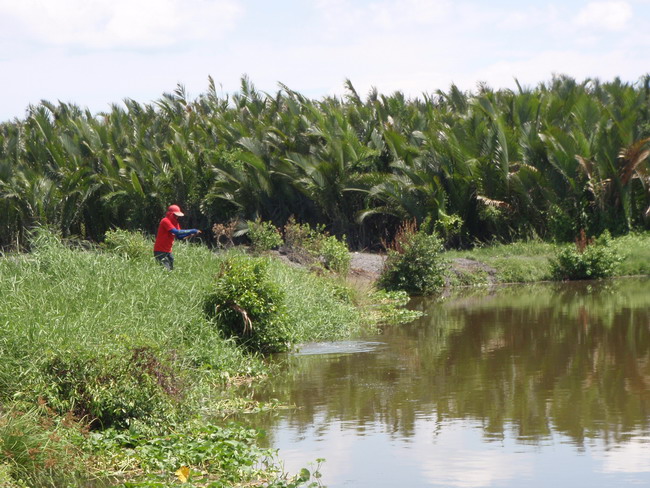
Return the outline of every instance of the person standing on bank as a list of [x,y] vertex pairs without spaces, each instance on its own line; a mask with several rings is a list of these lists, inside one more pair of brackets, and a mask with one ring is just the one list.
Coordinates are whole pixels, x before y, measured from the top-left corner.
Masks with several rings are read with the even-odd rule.
[[193,235],[200,234],[201,230],[191,229],[181,230],[180,224],[177,217],[185,216],[178,205],[170,205],[167,210],[166,215],[160,221],[154,246],[154,257],[159,262],[168,270],[173,270],[173,265],[174,261],[172,253],[172,247],[175,239],[184,239]]

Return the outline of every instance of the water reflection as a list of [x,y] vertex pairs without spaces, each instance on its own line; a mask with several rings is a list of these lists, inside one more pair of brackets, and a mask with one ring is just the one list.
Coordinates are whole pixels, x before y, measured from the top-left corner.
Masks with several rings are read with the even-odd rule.
[[[299,408],[253,422],[265,424],[272,444],[287,450],[321,442],[329,447],[313,451],[328,459],[325,472],[345,472],[329,486],[338,486],[346,479],[361,487],[377,473],[362,466],[374,466],[382,458],[412,486],[509,486],[506,481],[526,479],[534,485],[545,464],[562,454],[561,460],[573,459],[569,477],[584,463],[583,481],[591,479],[592,486],[615,486],[632,481],[620,473],[649,473],[650,367],[650,286],[649,280],[622,280],[592,284],[549,284],[488,290],[438,302],[421,300],[412,304],[427,315],[413,324],[387,329],[381,336],[341,345],[336,354],[300,354],[287,357],[288,372],[253,393],[259,398],[275,397]],[[561,481],[564,472],[555,467],[556,481]],[[385,475],[373,481],[383,486]],[[606,477],[608,485],[598,484]]]

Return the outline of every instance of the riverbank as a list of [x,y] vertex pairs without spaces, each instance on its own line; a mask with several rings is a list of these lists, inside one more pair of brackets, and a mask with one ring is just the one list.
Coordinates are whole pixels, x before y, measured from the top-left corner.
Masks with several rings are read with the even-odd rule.
[[[225,336],[206,315],[205,300],[229,256],[243,256],[263,269],[283,299],[283,312],[292,342],[338,340],[372,329],[395,313],[399,297],[375,295],[372,284],[382,270],[383,255],[352,252],[348,281],[320,268],[316,274],[269,256],[248,256],[237,250],[215,253],[204,246],[180,243],[175,248],[176,270],[170,274],[151,261],[151,242],[139,234],[122,233],[112,247],[70,248],[48,233],[38,235],[31,253],[8,255],[0,259],[0,292],[4,298],[0,306],[0,487],[13,488],[28,486],[172,486],[189,480],[197,486],[230,486],[243,483],[253,486],[288,487],[305,485],[314,473],[285,473],[273,452],[258,447],[258,432],[227,422],[232,413],[282,408],[276,403],[262,404],[232,395],[231,385],[256,381],[275,372],[262,355],[250,352]],[[477,248],[471,251],[446,252],[448,287],[547,280],[556,246],[534,242]],[[622,258],[616,275],[650,274],[650,233],[614,238],[611,244]]]
[[275,372],[265,357],[228,336],[206,312],[206,300],[226,262],[250,262],[255,275],[243,281],[250,292],[258,289],[257,279],[278,299],[269,304],[281,312],[282,323],[291,342],[337,340],[375,327],[392,308],[389,298],[363,294],[332,275],[310,273],[265,256],[249,256],[237,250],[214,254],[208,247],[180,242],[175,245],[175,271],[168,272],[151,260],[151,241],[138,234],[120,233],[110,247],[71,247],[44,231],[35,238],[31,253],[6,255],[0,261],[0,409],[0,486],[7,488],[77,486],[171,486],[189,481],[195,486],[227,487],[236,485],[282,487],[300,486],[313,476],[306,471],[287,474],[273,452],[259,447],[259,432],[229,423],[228,418],[235,412],[280,408],[275,403],[261,404],[233,395],[231,386],[258,380]]
[[[551,263],[560,249],[574,244],[559,245],[538,241],[496,244],[477,247],[471,250],[453,251],[445,251],[442,256],[446,263],[445,281],[446,287],[469,286],[478,286],[508,283],[530,283],[553,280]],[[616,277],[627,276],[650,275],[650,233],[634,233],[611,239],[610,245],[620,260],[614,271]],[[379,277],[386,255],[372,253],[354,252],[351,256],[351,275],[374,281]]]

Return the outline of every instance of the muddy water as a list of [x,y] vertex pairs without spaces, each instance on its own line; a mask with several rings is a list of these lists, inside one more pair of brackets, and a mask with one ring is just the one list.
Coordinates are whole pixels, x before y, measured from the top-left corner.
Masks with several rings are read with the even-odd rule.
[[329,487],[408,487],[431,486],[454,487],[611,487],[650,486],[650,281],[643,278],[593,284],[548,284],[481,291],[441,301],[421,300],[411,304],[427,314],[421,319],[405,326],[387,328],[382,334],[341,343],[304,345],[299,352],[284,358],[287,372],[251,394],[260,399],[276,399],[297,407],[247,419],[267,431],[269,445],[278,448],[288,471],[295,472],[319,458],[324,458],[322,483]]

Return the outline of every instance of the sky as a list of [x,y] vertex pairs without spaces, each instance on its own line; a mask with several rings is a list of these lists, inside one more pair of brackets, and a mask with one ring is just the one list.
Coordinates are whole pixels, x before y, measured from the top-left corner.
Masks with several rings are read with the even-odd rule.
[[349,79],[362,98],[373,88],[386,95],[399,90],[411,98],[448,89],[452,83],[464,90],[473,90],[482,82],[493,88],[513,88],[517,79],[523,86],[533,86],[562,74],[581,80],[594,77],[606,82],[616,77],[631,83],[650,72],[650,0],[559,1],[469,0],[0,0],[0,121],[24,118],[28,106],[43,100],[69,102],[98,114],[129,98],[147,104],[183,85],[191,99],[207,91],[209,75],[223,96],[237,92],[245,74],[259,91],[275,94],[284,85],[310,98],[345,94],[345,79]]

